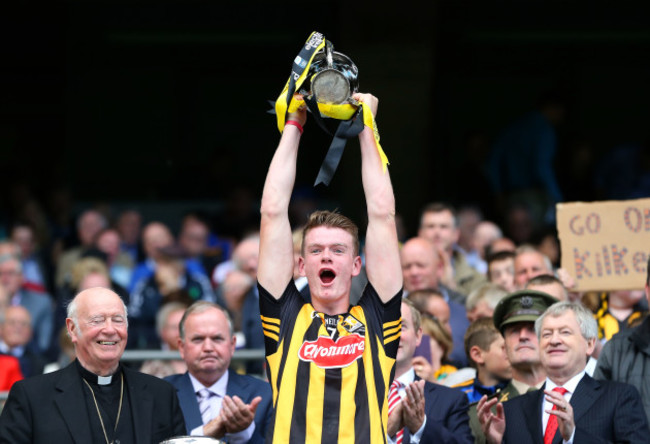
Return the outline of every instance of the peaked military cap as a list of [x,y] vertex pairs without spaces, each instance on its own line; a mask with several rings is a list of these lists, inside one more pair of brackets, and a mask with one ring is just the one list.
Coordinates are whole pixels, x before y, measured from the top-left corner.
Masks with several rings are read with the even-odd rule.
[[506,325],[521,322],[533,322],[550,306],[559,301],[546,293],[534,290],[524,289],[512,293],[501,299],[497,305],[493,314],[493,323],[503,334],[503,330]]

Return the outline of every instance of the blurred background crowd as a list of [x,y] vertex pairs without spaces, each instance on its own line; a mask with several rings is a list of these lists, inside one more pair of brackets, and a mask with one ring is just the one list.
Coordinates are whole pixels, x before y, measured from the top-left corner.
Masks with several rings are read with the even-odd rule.
[[[304,4],[303,15],[315,17],[313,29],[286,26],[283,10],[264,4],[241,31],[236,17],[244,16],[244,6],[228,8],[208,2],[182,3],[71,2],[47,6],[49,14],[34,16],[26,3],[2,17],[2,30],[15,41],[4,59],[12,66],[0,74],[7,92],[0,123],[3,176],[0,182],[0,351],[17,359],[20,368],[9,380],[59,368],[74,357],[64,327],[66,302],[81,289],[108,285],[122,297],[129,310],[129,350],[176,350],[177,326],[184,309],[195,300],[212,300],[227,308],[234,321],[239,348],[263,348],[256,283],[261,182],[278,136],[265,102],[279,94],[296,51],[312,30],[320,31],[359,65],[361,87],[382,99],[379,127],[391,165],[400,224],[405,291],[423,315],[422,378],[452,385],[464,379],[453,373],[470,365],[464,335],[478,319],[489,317],[503,295],[529,285],[547,286],[555,296],[584,302],[598,319],[601,343],[640,320],[647,307],[641,281],[637,291],[574,293],[572,277],[563,272],[555,223],[555,203],[646,197],[650,195],[650,148],[647,130],[650,33],[635,4],[602,11],[576,3],[532,2],[503,10],[478,2],[470,8],[449,2],[434,2],[426,15],[403,7],[396,17],[379,5],[362,22],[360,6],[334,2],[329,9]],[[338,208],[364,227],[361,188],[349,185],[348,176],[357,176],[356,142],[351,142],[330,188],[311,187],[329,140],[314,124],[306,127],[298,182],[291,206],[292,225],[298,230],[313,209]],[[183,361],[145,361],[143,370],[162,376],[184,371]],[[241,366],[238,371],[263,374],[261,359]],[[363,276],[355,282],[353,299],[364,285]],[[306,283],[296,274],[299,289]]]

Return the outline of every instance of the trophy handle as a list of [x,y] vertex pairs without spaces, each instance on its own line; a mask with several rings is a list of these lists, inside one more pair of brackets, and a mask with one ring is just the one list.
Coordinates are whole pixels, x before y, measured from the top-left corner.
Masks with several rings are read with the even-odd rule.
[[333,53],[333,45],[330,41],[326,41],[325,51],[326,57],[327,69],[332,69],[334,65],[332,51]]

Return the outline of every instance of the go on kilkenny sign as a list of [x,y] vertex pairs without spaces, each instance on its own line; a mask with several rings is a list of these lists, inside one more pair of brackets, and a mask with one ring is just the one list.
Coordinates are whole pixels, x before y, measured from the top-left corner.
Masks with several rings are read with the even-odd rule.
[[609,201],[590,203],[565,203],[557,204],[557,225],[562,255],[562,265],[575,279],[579,291],[641,289],[645,286],[647,260],[650,249],[650,198],[625,201]]

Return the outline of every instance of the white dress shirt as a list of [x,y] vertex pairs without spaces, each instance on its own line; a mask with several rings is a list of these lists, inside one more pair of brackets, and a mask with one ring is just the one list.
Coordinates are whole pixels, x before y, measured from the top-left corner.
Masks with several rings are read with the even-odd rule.
[[[203,389],[207,389],[217,395],[210,397],[211,411],[215,413],[214,417],[218,416],[221,409],[222,402],[226,394],[229,374],[227,369],[223,376],[210,387],[206,387],[202,384],[191,374],[189,375],[193,388],[195,394]],[[233,434],[227,433],[225,436],[230,444],[244,443],[248,442],[252,436],[255,429],[255,422],[254,421],[244,430]],[[205,436],[203,429],[203,425],[202,425],[192,430],[190,434],[192,436]]]
[[[563,396],[567,402],[570,402],[571,398],[575,391],[578,384],[585,375],[584,370],[567,381],[563,386],[567,391]],[[543,433],[545,433],[550,415],[547,411],[553,409],[554,404],[546,400],[546,396],[543,396],[542,417]],[[559,386],[547,377],[545,386],[545,390],[550,391]],[[563,444],[572,444],[575,433],[575,425],[572,435],[569,440],[563,440]]]
[[[398,393],[403,401],[407,397],[405,387],[415,381],[415,372],[412,366],[410,369],[401,375],[397,379],[403,385],[399,387]],[[410,444],[419,444],[422,435],[426,424],[427,419],[425,414],[422,425],[417,432],[410,434]],[[388,442],[391,444],[395,444],[396,441],[390,437],[387,437]]]

